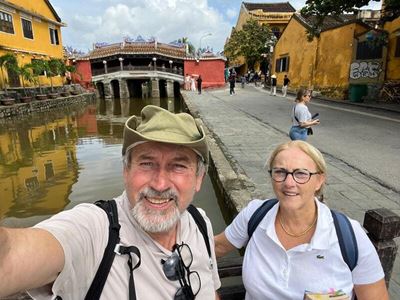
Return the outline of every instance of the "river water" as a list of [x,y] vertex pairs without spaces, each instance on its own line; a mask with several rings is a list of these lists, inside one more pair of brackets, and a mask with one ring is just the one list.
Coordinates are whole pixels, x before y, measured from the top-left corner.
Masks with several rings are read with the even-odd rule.
[[[138,114],[145,105],[151,104],[159,106],[174,112],[182,112],[183,106],[181,98],[149,99],[98,100],[92,103],[76,105],[67,109],[63,109],[0,121],[0,224],[13,227],[23,227],[30,226],[54,214],[83,202],[91,202],[101,199],[110,199],[123,191],[121,152],[121,146],[124,121],[131,115]],[[207,175],[203,184],[202,191],[195,196],[194,204],[205,209],[213,223],[215,233],[222,231],[225,226],[210,179]]]

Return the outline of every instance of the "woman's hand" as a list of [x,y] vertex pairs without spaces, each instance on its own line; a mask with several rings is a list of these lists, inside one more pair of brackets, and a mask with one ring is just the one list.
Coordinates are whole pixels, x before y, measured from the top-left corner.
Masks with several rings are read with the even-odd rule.
[[312,121],[311,119],[311,124],[312,126],[317,125],[321,124],[320,123],[320,120],[318,119],[313,119]]

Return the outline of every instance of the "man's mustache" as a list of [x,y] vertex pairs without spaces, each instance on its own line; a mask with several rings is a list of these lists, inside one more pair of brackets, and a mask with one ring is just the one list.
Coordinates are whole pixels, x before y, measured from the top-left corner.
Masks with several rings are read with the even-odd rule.
[[146,187],[142,192],[140,192],[138,199],[140,201],[144,199],[145,198],[154,198],[152,197],[162,198],[166,199],[167,198],[176,202],[177,202],[178,198],[177,192],[174,190],[170,188],[168,190],[162,191],[158,191],[150,187]]

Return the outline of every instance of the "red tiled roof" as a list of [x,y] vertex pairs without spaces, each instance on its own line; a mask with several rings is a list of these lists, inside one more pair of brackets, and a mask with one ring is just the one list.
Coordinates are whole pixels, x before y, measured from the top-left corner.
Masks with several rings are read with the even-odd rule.
[[251,11],[253,10],[257,10],[261,9],[265,12],[294,12],[296,11],[294,7],[288,2],[274,3],[253,3],[243,2],[243,4],[247,10]]
[[182,58],[186,57],[186,49],[183,47],[180,48],[161,43],[157,43],[157,49],[154,42],[134,43],[126,43],[119,43],[100,47],[93,50],[86,56],[90,59],[93,59],[106,57],[118,54],[158,54],[173,58]]

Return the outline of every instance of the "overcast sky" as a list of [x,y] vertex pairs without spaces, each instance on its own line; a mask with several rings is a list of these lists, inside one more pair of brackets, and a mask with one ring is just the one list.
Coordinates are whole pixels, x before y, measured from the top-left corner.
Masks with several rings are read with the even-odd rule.
[[[232,27],[235,26],[242,1],[235,0],[100,0],[49,0],[62,20],[67,26],[62,29],[63,45],[72,47],[86,52],[92,48],[93,43],[100,42],[121,42],[125,36],[135,38],[140,35],[147,39],[153,36],[160,42],[168,43],[182,37],[187,37],[196,48],[200,46],[204,47],[209,46],[215,51],[221,51]],[[305,1],[289,1],[296,10],[304,6]],[[371,1],[368,8],[380,9],[380,2]],[[257,1],[248,0],[244,2],[286,2],[281,0]],[[213,35],[206,36],[209,32]]]

